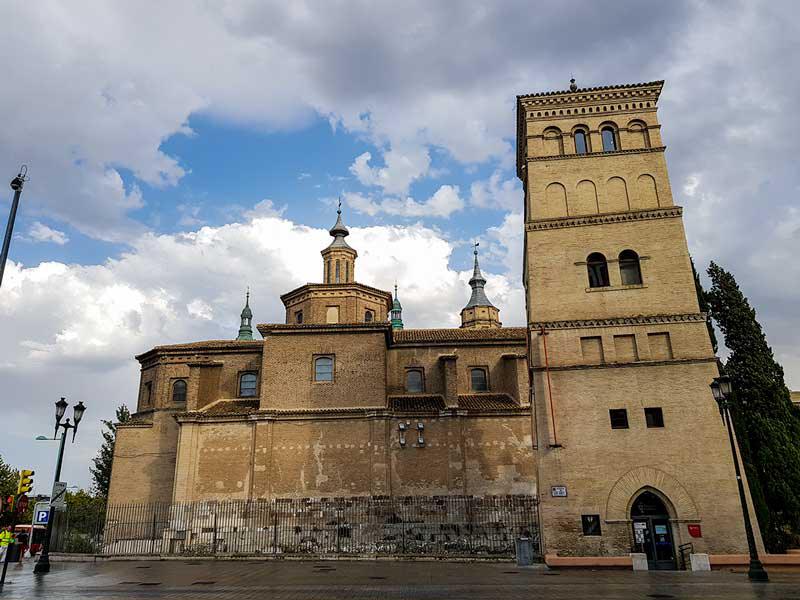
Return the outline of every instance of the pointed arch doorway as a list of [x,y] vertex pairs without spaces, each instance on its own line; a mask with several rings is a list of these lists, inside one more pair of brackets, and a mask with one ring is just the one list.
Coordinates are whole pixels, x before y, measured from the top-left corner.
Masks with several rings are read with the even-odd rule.
[[663,500],[657,495],[649,491],[643,491],[635,499],[631,507],[630,514],[632,522],[635,552],[646,553],[649,569],[654,570],[672,570],[676,569],[675,545],[668,510]]

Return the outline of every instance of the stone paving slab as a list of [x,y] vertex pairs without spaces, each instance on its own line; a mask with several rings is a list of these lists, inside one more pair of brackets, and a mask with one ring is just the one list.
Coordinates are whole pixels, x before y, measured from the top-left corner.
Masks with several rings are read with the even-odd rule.
[[104,599],[140,599],[171,598],[187,600],[225,598],[233,599],[316,600],[353,599],[357,600],[514,599],[656,599],[800,599],[800,574],[773,573],[769,584],[751,584],[744,574],[718,571],[709,573],[566,570],[552,571],[544,567],[520,568],[508,563],[397,562],[353,561],[264,562],[186,561],[137,561],[86,563],[54,563],[50,574],[38,577],[32,573],[33,563],[11,566],[1,598]]

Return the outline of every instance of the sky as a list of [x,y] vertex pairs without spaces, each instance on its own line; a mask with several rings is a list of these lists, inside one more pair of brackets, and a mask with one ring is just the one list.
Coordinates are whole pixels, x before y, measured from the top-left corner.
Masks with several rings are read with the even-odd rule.
[[[357,280],[387,290],[397,281],[407,327],[454,327],[469,296],[472,242],[479,239],[487,294],[510,327],[526,323],[522,283],[522,190],[514,172],[516,94],[565,89],[573,75],[581,87],[665,80],[659,112],[675,203],[683,206],[690,252],[701,270],[713,260],[733,272],[755,309],[791,387],[799,390],[800,206],[796,146],[800,133],[793,103],[800,91],[800,28],[792,1],[531,1],[252,1],[30,2],[11,0],[0,4],[0,21],[9,24],[0,38],[0,65],[5,76],[0,96],[0,174],[10,181],[24,162],[29,169],[0,296],[0,456],[17,467],[36,469],[36,492],[49,492],[57,443],[33,440],[53,432],[53,404],[61,396],[88,406],[75,442],[67,447],[63,477],[70,485],[89,486],[88,464],[100,445],[101,420],[113,418],[115,406],[136,403],[139,353],[160,344],[235,337],[247,285],[256,322],[281,322],[280,293],[323,278],[320,251],[327,244],[339,196],[358,258]],[[0,193],[0,219],[4,225],[13,193]]]

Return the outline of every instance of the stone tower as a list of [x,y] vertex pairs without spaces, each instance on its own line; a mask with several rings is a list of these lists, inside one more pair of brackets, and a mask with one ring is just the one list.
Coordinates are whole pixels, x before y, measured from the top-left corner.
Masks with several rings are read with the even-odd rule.
[[[708,385],[718,373],[705,322],[698,305],[680,207],[673,203],[656,109],[663,82],[580,89],[573,83],[569,90],[519,96],[517,100],[518,147],[517,168],[525,193],[525,248],[523,274],[530,340],[529,350],[535,398],[543,545],[547,554],[576,555],[626,554],[632,550],[647,553],[654,549],[653,540],[663,538],[664,556],[649,556],[652,568],[673,565],[679,544],[693,542],[695,552],[738,553],[747,550],[733,469],[725,431]],[[644,508],[662,513],[658,518],[639,514]]]
[[471,296],[467,304],[461,311],[462,328],[498,328],[502,325],[499,320],[499,309],[493,306],[486,296],[484,289],[486,281],[480,270],[478,259],[478,245],[477,241],[474,246],[474,259],[473,274],[469,282],[472,289]]
[[337,211],[337,220],[335,224],[329,231],[330,235],[335,238],[330,245],[321,251],[324,267],[324,283],[328,284],[349,283],[355,281],[355,261],[358,252],[349,246],[345,239],[350,233],[342,221],[341,212],[341,199]]

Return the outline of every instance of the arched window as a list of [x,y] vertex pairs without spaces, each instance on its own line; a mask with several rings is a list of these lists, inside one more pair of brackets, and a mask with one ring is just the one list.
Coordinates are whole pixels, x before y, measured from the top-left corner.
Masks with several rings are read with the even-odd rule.
[[175,403],[186,403],[187,388],[187,384],[185,380],[178,379],[173,383],[172,396],[172,401]]
[[337,259],[335,263],[335,283],[340,283],[340,261]]
[[406,372],[406,392],[411,393],[420,393],[424,391],[423,374],[421,369],[411,369]]
[[623,250],[619,255],[619,265],[622,285],[638,285],[642,284],[642,279],[639,256],[634,250]]
[[345,283],[346,283],[350,281],[349,268],[350,263],[347,261],[345,261],[345,277],[344,279]]
[[488,389],[488,385],[486,369],[482,368],[472,368],[470,371],[470,378],[471,390],[476,392],[487,391]]
[[545,155],[563,155],[564,153],[563,139],[561,131],[557,128],[551,127],[544,131]]
[[366,310],[365,313],[364,321],[367,322],[372,322],[374,319],[374,312],[370,310]]
[[606,126],[601,129],[601,135],[603,147],[603,152],[613,151],[617,151],[616,133],[613,127],[609,126]]
[[254,373],[244,373],[240,375],[239,382],[239,397],[252,397],[256,396],[257,380],[257,375]]
[[333,381],[333,372],[334,362],[332,357],[325,356],[323,357],[317,357],[314,361],[314,381],[321,382],[329,382]]
[[578,129],[574,131],[575,152],[578,154],[586,154],[589,152],[589,148],[587,132],[582,129]]
[[605,256],[600,253],[592,253],[587,258],[587,268],[590,288],[606,287],[610,285],[607,263]]
[[295,321],[298,325],[303,323],[303,312],[304,311],[300,310],[295,312]]
[[637,120],[629,123],[628,128],[629,138],[633,148],[649,148],[650,146],[649,134],[645,123]]

